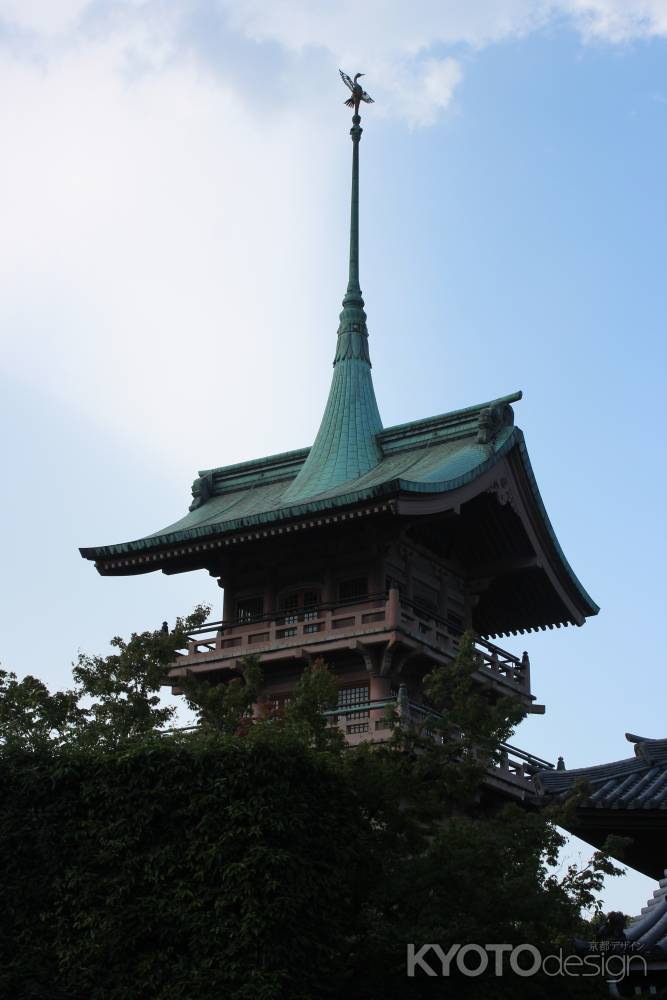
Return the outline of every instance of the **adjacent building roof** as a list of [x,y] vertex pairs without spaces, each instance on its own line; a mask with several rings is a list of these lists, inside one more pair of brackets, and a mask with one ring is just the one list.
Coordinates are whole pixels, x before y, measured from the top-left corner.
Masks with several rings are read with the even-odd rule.
[[667,870],[666,870],[651,898],[638,917],[625,928],[624,935],[626,940],[633,943],[646,957],[653,960],[662,959],[667,960]]
[[605,764],[570,770],[539,771],[533,778],[541,801],[565,803],[573,794],[577,793],[576,808],[562,820],[569,831],[601,849],[609,833],[629,840],[619,859],[654,879],[662,875],[667,857],[667,739],[647,739],[626,733],[626,738],[635,746],[635,756]]
[[626,738],[635,745],[635,756],[605,764],[579,769],[542,771],[537,774],[535,780],[542,794],[564,802],[577,787],[587,786],[590,790],[584,803],[588,806],[599,809],[667,809],[667,739],[657,740],[646,739],[627,733]]

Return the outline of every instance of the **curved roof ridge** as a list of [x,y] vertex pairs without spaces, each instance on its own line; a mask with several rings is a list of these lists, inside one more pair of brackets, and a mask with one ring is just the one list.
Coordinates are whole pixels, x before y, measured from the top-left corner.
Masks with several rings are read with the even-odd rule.
[[329,395],[317,437],[303,465],[282,496],[287,501],[294,501],[324,493],[347,482],[357,480],[379,464],[382,458],[382,452],[377,442],[377,435],[383,429],[372,383],[370,364],[361,358],[345,358],[336,363]]
[[445,411],[435,415],[391,426],[383,429],[380,434],[380,444],[384,443],[387,439],[401,432],[414,430],[444,423],[455,423],[466,417],[475,417],[481,410],[498,406],[507,405],[520,401],[523,397],[523,390],[518,390],[510,394],[477,404],[451,411]]

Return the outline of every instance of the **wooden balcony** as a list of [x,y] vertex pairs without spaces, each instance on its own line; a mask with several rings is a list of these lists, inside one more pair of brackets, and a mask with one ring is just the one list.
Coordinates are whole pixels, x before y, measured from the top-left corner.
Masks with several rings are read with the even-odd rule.
[[[186,651],[178,659],[169,675],[175,684],[184,672],[209,674],[221,670],[235,670],[240,657],[254,654],[264,663],[306,660],[352,650],[380,660],[383,649],[399,650],[404,657],[422,655],[438,663],[451,662],[458,649],[460,631],[428,610],[400,596],[395,588],[385,594],[369,595],[354,601],[327,604],[297,612],[277,612],[248,621],[212,622],[192,633]],[[476,677],[502,693],[513,694],[535,712],[530,687],[530,666],[527,654],[518,657],[479,637],[476,642],[479,664]]]

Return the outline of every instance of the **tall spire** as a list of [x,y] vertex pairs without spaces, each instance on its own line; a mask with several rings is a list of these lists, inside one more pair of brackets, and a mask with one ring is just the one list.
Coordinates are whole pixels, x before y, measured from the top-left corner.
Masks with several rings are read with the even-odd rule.
[[361,117],[355,113],[350,133],[353,146],[349,262],[349,276],[346,294],[343,300],[343,310],[340,315],[337,349],[334,364],[346,357],[362,357],[370,364],[366,318],[359,280],[359,144],[363,130],[360,125]]
[[339,324],[332,382],[322,421],[316,439],[300,472],[284,495],[284,499],[297,500],[327,492],[363,475],[378,464],[383,456],[375,437],[383,428],[373,388],[365,310],[359,280],[359,147],[362,131],[358,110],[360,101],[373,102],[358,83],[359,73],[352,80],[341,71],[342,78],[353,94],[345,103],[355,108],[350,133],[353,145],[349,259],[349,278]]

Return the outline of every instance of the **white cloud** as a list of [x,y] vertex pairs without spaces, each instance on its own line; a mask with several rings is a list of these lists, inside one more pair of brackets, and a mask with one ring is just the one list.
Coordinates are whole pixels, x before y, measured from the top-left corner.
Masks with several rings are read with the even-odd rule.
[[[327,368],[310,366],[307,355],[333,343],[344,268],[341,210],[329,193],[347,150],[339,143],[340,121],[309,113],[307,131],[299,118],[323,100],[320,91],[338,66],[366,71],[377,114],[393,115],[419,126],[431,125],[450,104],[461,82],[463,54],[451,45],[476,48],[539,29],[556,16],[569,18],[584,37],[614,41],[667,33],[665,0],[480,0],[476,3],[427,0],[404,3],[309,0],[210,0],[209,5],[181,0],[0,0],[0,20],[21,30],[0,53],[0,92],[12,98],[0,103],[0,125],[4,154],[0,161],[0,329],[2,365],[14,376],[38,383],[126,437],[149,441],[163,461],[193,465],[240,460],[253,451],[308,443],[328,376]],[[256,101],[251,87],[267,52],[272,60],[271,87]],[[285,386],[295,387],[295,357],[300,371],[315,371],[318,385],[301,384],[296,396],[286,399]],[[303,64],[316,53],[313,78],[304,87]],[[229,58],[240,47],[243,59]]]
[[276,42],[288,52],[300,53],[309,48],[322,50],[352,72],[363,68],[381,98],[386,112],[420,125],[431,125],[449,104],[462,75],[460,59],[442,58],[442,48],[463,46],[475,50],[513,38],[523,37],[558,21],[571,24],[583,39],[616,43],[654,36],[667,37],[667,0],[467,0],[413,0],[409,3],[380,0],[338,0],[335,4],[325,0],[220,0],[221,8],[227,12],[236,31],[259,42]]
[[620,43],[642,38],[667,36],[667,0],[560,0],[564,11],[570,14],[584,37],[588,39],[596,39],[613,43]]
[[0,0],[0,20],[31,31],[41,32],[50,35],[64,32],[72,28],[82,13],[90,4],[90,0]]
[[384,0],[367,0],[362,4],[352,0],[288,0],[220,0],[220,5],[229,12],[235,27],[260,41],[273,40],[294,51],[315,45],[340,54],[363,55],[375,51],[385,54],[390,51],[413,56],[438,44],[463,44],[479,47],[536,30],[556,18],[573,17],[576,27],[613,42],[667,33],[667,5],[664,0],[477,0],[473,3],[462,0],[414,0],[409,4]]
[[[0,21],[49,38],[58,34],[72,43],[87,44],[92,31],[113,33],[117,40],[124,38],[126,56],[145,70],[154,69],[177,53],[210,53],[210,26],[218,25],[222,36],[248,43],[277,45],[284,58],[283,75],[293,74],[291,97],[306,102],[309,95],[288,59],[310,52],[322,52],[332,65],[338,64],[352,72],[364,68],[381,103],[380,113],[400,117],[418,125],[431,125],[449,104],[462,77],[461,53],[451,48],[477,50],[508,39],[522,37],[557,22],[571,25],[584,39],[615,43],[656,36],[667,37],[667,0],[423,0],[367,0],[362,4],[353,0],[200,0],[9,0],[0,0]],[[217,70],[229,83],[233,74],[222,55]],[[407,90],[415,99],[405,100]]]
[[362,4],[352,0],[339,0],[335,5],[326,0],[284,0],[267,4],[264,0],[221,0],[221,4],[230,14],[236,28],[259,40],[274,40],[294,51],[311,46],[323,47],[334,53],[357,58],[373,53],[386,57],[390,52],[414,56],[429,49],[435,44],[466,44],[479,46],[535,28],[546,19],[550,5],[540,0],[479,0],[475,4],[461,0],[415,0],[408,4],[400,2],[388,3],[384,0],[367,0]]
[[439,111],[447,108],[451,100],[455,88],[461,82],[462,72],[459,62],[451,58],[443,59],[428,59],[424,63],[419,87],[405,94],[408,105],[405,114],[412,114],[417,122],[421,125],[428,125],[433,124]]
[[[0,331],[3,365],[13,376],[34,380],[87,414],[94,414],[127,438],[147,438],[165,461],[207,464],[248,458],[243,438],[269,439],[275,427],[268,414],[284,400],[281,382],[292,366],[289,355],[305,337],[317,283],[318,228],[328,217],[315,177],[326,176],[321,160],[329,143],[318,141],[316,125],[308,138],[290,113],[274,121],[250,116],[234,93],[204,77],[193,66],[181,65],[128,82],[117,69],[124,56],[122,45],[92,43],[41,71],[7,58],[0,60],[0,89],[16,98],[0,105],[0,129],[6,154],[0,162],[0,215],[4,224],[0,247]],[[229,428],[243,426],[244,435],[229,434]],[[308,431],[296,443],[307,443]]]

